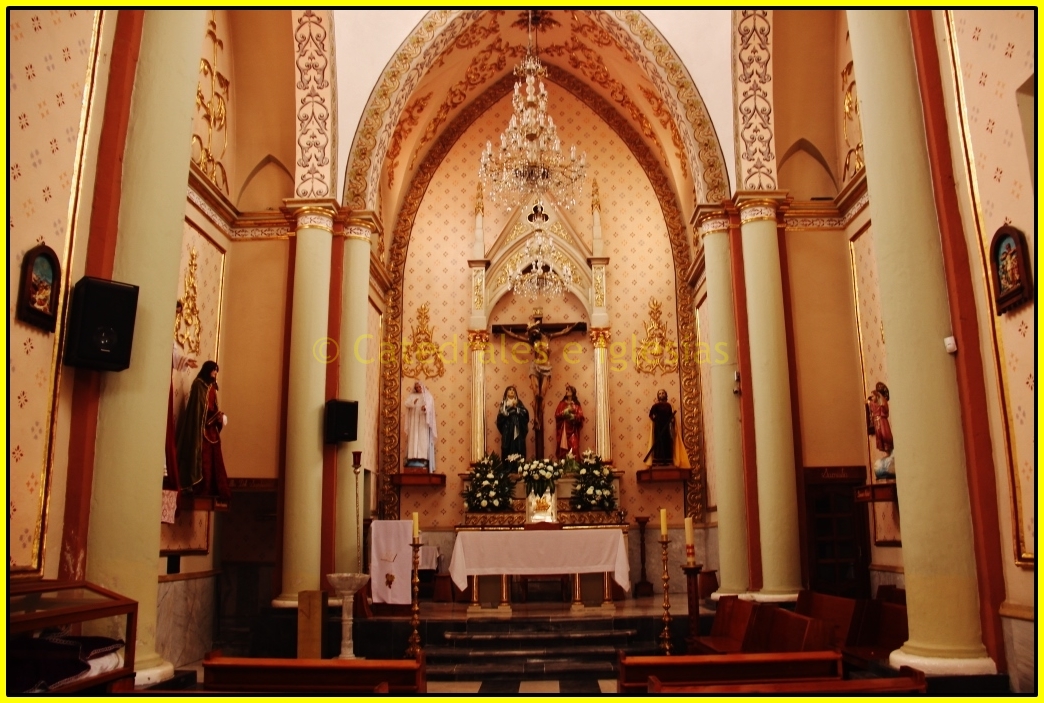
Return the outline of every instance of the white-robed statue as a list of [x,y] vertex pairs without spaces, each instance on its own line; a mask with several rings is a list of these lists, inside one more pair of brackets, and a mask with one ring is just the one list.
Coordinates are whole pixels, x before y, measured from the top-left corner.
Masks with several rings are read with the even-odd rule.
[[412,391],[405,400],[407,442],[405,467],[425,467],[430,472],[435,473],[435,442],[437,435],[434,398],[421,382],[416,381]]

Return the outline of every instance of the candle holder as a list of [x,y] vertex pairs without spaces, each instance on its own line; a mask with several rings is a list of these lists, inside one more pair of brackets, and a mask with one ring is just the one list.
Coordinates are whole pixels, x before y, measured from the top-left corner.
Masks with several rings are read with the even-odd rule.
[[662,619],[663,625],[663,629],[659,637],[660,647],[664,654],[669,656],[672,652],[670,629],[670,623],[672,619],[670,613],[669,584],[670,578],[668,568],[668,545],[670,541],[668,537],[662,536],[659,541],[662,548],[662,553],[663,571],[662,575],[663,591],[663,614]]
[[412,631],[408,641],[409,645],[406,651],[407,658],[416,658],[420,652],[420,639],[418,631],[419,621],[419,552],[421,545],[418,537],[414,537],[412,544],[412,594],[411,609],[412,613],[410,621]]

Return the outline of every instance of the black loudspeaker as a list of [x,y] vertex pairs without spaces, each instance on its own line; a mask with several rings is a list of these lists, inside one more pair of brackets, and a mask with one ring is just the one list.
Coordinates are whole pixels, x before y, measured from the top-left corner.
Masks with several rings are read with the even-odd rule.
[[324,441],[327,443],[352,442],[357,440],[358,410],[358,402],[334,399],[326,401],[324,424]]
[[137,303],[139,290],[138,286],[85,276],[74,286],[68,319],[68,334],[65,347],[64,360],[67,365],[88,369],[112,371],[120,371],[128,368],[130,362]]

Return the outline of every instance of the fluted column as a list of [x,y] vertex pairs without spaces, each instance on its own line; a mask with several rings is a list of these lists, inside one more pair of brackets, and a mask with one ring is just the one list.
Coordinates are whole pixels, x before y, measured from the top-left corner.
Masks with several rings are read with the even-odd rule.
[[716,481],[719,554],[719,595],[746,593],[749,586],[748,538],[742,453],[739,397],[735,393],[735,374],[738,368],[737,340],[731,256],[729,242],[729,219],[721,208],[699,206],[695,217],[697,236],[701,238],[704,250],[709,321],[707,335],[710,358],[710,426],[707,430],[714,447],[714,468]]
[[943,339],[952,334],[945,276],[909,19],[907,11],[849,11],[848,16],[855,70],[859,85],[867,179],[872,196],[870,203],[890,392],[890,419],[894,437],[898,498],[902,513],[903,558],[910,639],[889,658],[893,666],[908,665],[932,674],[987,674],[997,670],[982,643],[967,473],[954,363],[944,348]]
[[322,435],[326,374],[329,350],[328,323],[333,225],[336,208],[335,201],[287,200],[286,205],[296,219],[296,241],[289,362],[289,381],[287,405],[286,465],[284,481],[282,592],[275,600],[275,606],[296,606],[298,593],[303,590],[320,590],[320,560],[323,441]]
[[191,124],[205,16],[203,10],[145,11],[135,85],[129,109],[133,127],[128,133],[123,162],[123,182],[113,279],[140,286],[130,368],[119,373],[104,373],[98,419],[90,525],[87,542],[86,579],[138,601],[135,667],[137,684],[149,684],[173,677],[173,666],[155,651],[158,597],[157,572],[160,544],[160,500],[163,472],[163,453],[171,354],[170,316],[175,304],[190,153]]
[[[341,321],[340,328],[338,398],[359,402],[359,428],[364,425],[367,371],[370,363],[376,363],[379,340],[369,338],[367,331],[369,308],[369,271],[372,243],[380,231],[380,223],[372,212],[352,213],[344,227],[343,274],[341,289]],[[365,438],[360,430],[356,442],[339,443],[337,450],[337,481],[335,551],[335,567],[338,573],[360,572],[362,517],[362,496],[356,496],[357,489],[362,490],[362,478],[357,479],[353,469],[352,451],[364,451]]]
[[737,194],[736,201],[740,214],[751,368],[749,381],[754,400],[754,419],[763,586],[756,596],[758,600],[793,600],[801,587],[800,552],[792,409],[784,312],[783,284],[777,228],[776,206],[785,195],[778,191],[754,191]]
[[490,336],[488,332],[484,330],[468,330],[468,340],[471,359],[472,381],[471,420],[471,461],[476,462],[482,459],[485,454],[485,424],[484,420],[485,410],[485,360],[484,356],[489,344]]
[[594,349],[595,391],[595,452],[607,463],[612,461],[609,396],[608,363],[608,347],[611,340],[611,328],[592,328],[589,333]]

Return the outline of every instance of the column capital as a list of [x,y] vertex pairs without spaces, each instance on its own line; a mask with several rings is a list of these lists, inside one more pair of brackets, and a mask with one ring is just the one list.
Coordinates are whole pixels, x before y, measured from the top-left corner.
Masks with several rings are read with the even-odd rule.
[[696,241],[701,241],[708,233],[727,232],[729,228],[729,218],[726,209],[719,205],[699,204],[694,213],[691,221]]
[[589,337],[596,348],[606,348],[611,340],[611,327],[605,327],[603,328],[591,328],[589,331]]
[[788,191],[779,190],[771,191],[738,191],[732,200],[740,212],[741,225],[752,221],[761,220],[769,220],[776,221],[778,211],[785,207],[789,200]]
[[467,261],[469,268],[473,269],[480,268],[484,270],[488,270],[492,262],[488,259],[470,259]]
[[303,228],[320,229],[332,233],[335,218],[338,211],[337,201],[333,199],[284,199],[282,210],[287,217],[295,221],[295,230],[292,234]]
[[468,337],[469,349],[473,351],[484,351],[490,340],[490,335],[488,331],[484,330],[468,330]]
[[343,210],[338,213],[338,220],[343,223],[342,236],[351,239],[360,239],[369,242],[375,239],[380,239],[383,232],[383,226],[377,214],[369,210],[359,210],[349,211]]

